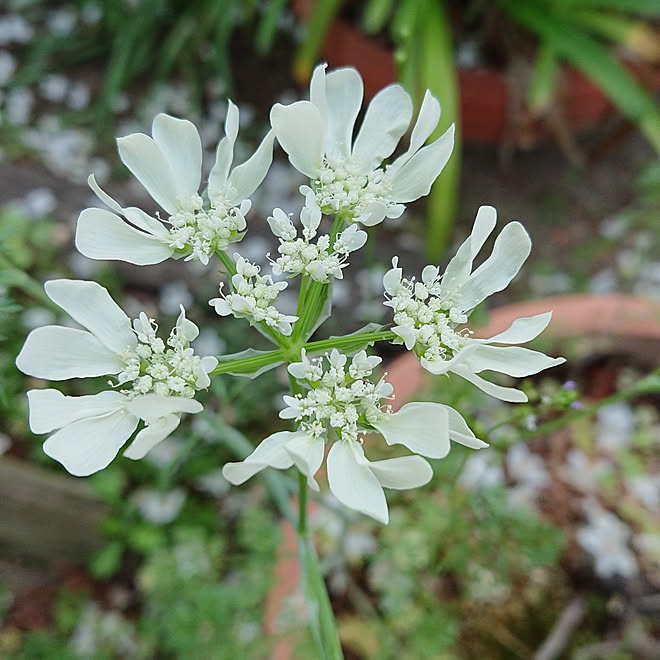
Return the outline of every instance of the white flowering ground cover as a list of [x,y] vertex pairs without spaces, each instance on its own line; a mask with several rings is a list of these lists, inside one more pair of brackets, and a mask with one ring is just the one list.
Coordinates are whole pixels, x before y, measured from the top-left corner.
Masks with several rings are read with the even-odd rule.
[[[597,598],[584,632],[570,643],[599,657],[611,652],[638,653],[629,636],[652,643],[657,634],[643,599],[657,590],[657,414],[648,402],[603,407],[592,423],[578,422],[570,441],[533,439],[534,431],[565,408],[589,402],[569,383],[519,384],[531,359],[542,369],[555,363],[529,354],[506,365],[511,382],[478,377],[483,365],[502,366],[499,350],[513,354],[545,324],[545,317],[517,329],[502,347],[455,332],[471,305],[446,303],[459,294],[475,302],[485,286],[498,287],[487,267],[469,268],[495,215],[487,206],[480,211],[463,258],[452,263],[457,278],[452,289],[438,280],[438,266],[414,268],[384,261],[377,285],[384,289],[396,336],[431,372],[446,373],[432,403],[420,401],[378,420],[391,391],[377,371],[378,355],[302,355],[287,371],[307,389],[280,402],[283,385],[271,376],[237,383],[224,376],[205,383],[212,359],[241,350],[244,318],[287,336],[295,327],[297,308],[281,311],[273,306],[285,282],[265,276],[306,273],[311,281],[333,278],[339,286],[350,274],[346,258],[364,246],[363,234],[384,215],[389,223],[408,199],[374,169],[351,171],[335,153],[331,172],[316,170],[314,154],[329,162],[327,151],[297,153],[294,143],[292,162],[324,185],[304,190],[305,212],[290,216],[280,209],[267,219],[271,261],[255,265],[240,234],[250,222],[243,195],[224,196],[222,203],[196,197],[201,180],[186,167],[185,187],[153,187],[134,161],[134,171],[162,210],[150,217],[111,199],[94,183],[105,210],[90,206],[79,224],[78,247],[96,257],[114,258],[120,245],[144,264],[174,256],[202,263],[219,246],[233,256],[237,273],[222,287],[195,288],[182,279],[167,283],[158,297],[142,289],[135,298],[121,296],[105,266],[83,275],[90,262],[76,257],[63,267],[47,226],[34,233],[15,209],[1,223],[11,240],[11,259],[50,285],[36,306],[9,280],[2,334],[17,338],[8,352],[12,362],[30,329],[34,346],[18,363],[23,369],[48,378],[93,377],[91,389],[65,381],[61,393],[7,370],[2,385],[13,403],[21,389],[31,389],[44,418],[33,414],[33,430],[51,433],[45,449],[74,474],[104,467],[118,448],[105,446],[90,459],[60,442],[69,426],[99,440],[98,423],[114,422],[129,436],[141,424],[126,455],[144,462],[113,464],[94,478],[94,485],[113,509],[104,546],[82,583],[105,594],[95,602],[82,593],[64,593],[52,606],[58,622],[49,633],[22,633],[30,625],[8,592],[0,593],[0,649],[10,657],[148,657],[158,652],[180,657],[269,657],[260,612],[268,588],[277,542],[276,517],[269,508],[261,482],[238,491],[230,483],[296,465],[312,489],[322,487],[321,506],[310,520],[328,566],[327,582],[340,616],[340,631],[345,648],[358,657],[424,657],[443,648],[448,657],[530,657],[571,599],[576,584],[588,584]],[[319,211],[336,208],[337,178],[365,177],[364,198],[348,199],[361,218],[330,253],[318,220]],[[102,306],[127,333],[121,356],[77,307],[91,283],[60,284],[99,277],[124,312],[107,302]],[[28,444],[22,404],[12,404],[1,448],[48,466],[35,438]],[[248,162],[270,140],[237,146],[230,105],[215,128],[239,154],[234,163]],[[266,437],[261,452],[238,464],[227,446],[233,437],[225,423],[236,424],[255,443]],[[222,333],[197,328],[180,310],[210,303],[209,313],[222,317]],[[20,210],[37,219],[55,209],[52,196],[43,191],[21,199]],[[326,459],[331,491],[349,508],[339,507],[315,472],[332,428],[341,430]],[[541,408],[520,406],[518,423],[487,431],[507,418],[510,408],[482,392],[510,402],[527,396]],[[369,447],[369,460],[356,440],[366,418],[388,443]],[[371,483],[372,499],[346,495],[345,474],[359,482]],[[225,193],[233,171],[219,149],[217,162],[228,164],[213,191]],[[66,401],[95,396],[95,407],[71,414]],[[277,430],[276,409],[284,420],[299,419],[298,432]],[[106,223],[105,242],[86,226],[92,218]],[[426,429],[441,426],[450,430],[442,447]],[[418,456],[401,456],[401,428],[416,430],[403,444]],[[139,556],[135,585],[120,575]],[[427,481],[433,468],[433,482],[413,491],[382,491]],[[650,241],[624,236],[645,258]],[[439,368],[437,336],[452,357]],[[614,627],[619,635],[605,649],[597,645]],[[526,237],[513,222],[506,231],[523,244]],[[47,351],[55,342],[70,372]],[[171,165],[153,129],[160,163]],[[218,430],[207,413],[218,410],[225,421]],[[329,406],[323,397],[354,406],[357,418],[343,406]],[[634,271],[622,257],[620,273],[634,280]],[[618,615],[621,598],[638,617]],[[618,242],[615,221],[603,240]],[[493,240],[476,263],[488,262]],[[492,446],[474,453],[479,437]],[[209,226],[218,244],[203,239]],[[383,528],[358,512],[390,524]],[[64,303],[67,285],[76,292]],[[71,328],[72,317],[87,329]],[[119,575],[119,588],[106,580]],[[307,105],[295,112],[317,112]],[[310,646],[301,657],[314,657]]]

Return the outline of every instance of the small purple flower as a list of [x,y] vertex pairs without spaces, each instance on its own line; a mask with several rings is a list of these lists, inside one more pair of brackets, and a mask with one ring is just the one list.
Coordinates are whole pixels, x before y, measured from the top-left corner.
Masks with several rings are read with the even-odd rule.
[[576,382],[573,380],[568,380],[563,384],[562,388],[563,390],[572,391],[576,389]]
[[582,402],[580,401],[574,401],[570,404],[570,408],[575,410],[579,410],[583,408],[584,406]]

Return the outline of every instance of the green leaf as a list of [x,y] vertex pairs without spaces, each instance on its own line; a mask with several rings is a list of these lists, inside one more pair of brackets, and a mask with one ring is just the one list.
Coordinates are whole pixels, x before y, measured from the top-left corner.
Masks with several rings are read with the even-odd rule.
[[545,111],[552,103],[558,75],[559,71],[559,60],[555,51],[548,43],[541,43],[536,55],[528,97],[528,105],[532,113],[537,114]]
[[620,111],[637,125],[656,150],[660,153],[660,112],[654,99],[646,92],[611,54],[608,49],[580,28],[565,21],[561,21],[540,8],[526,3],[519,3],[506,0],[502,4],[515,20],[539,35],[550,46],[598,85]]
[[320,52],[331,25],[338,14],[343,0],[325,0],[321,2],[316,2],[306,24],[306,34],[296,54],[294,61],[294,74],[299,81],[308,80],[319,57]]

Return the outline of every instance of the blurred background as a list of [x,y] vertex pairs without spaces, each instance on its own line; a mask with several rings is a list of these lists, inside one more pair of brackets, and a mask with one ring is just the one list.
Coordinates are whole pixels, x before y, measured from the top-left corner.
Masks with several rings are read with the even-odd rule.
[[[98,203],[85,183],[90,172],[113,197],[151,212],[154,204],[117,158],[114,137],[149,129],[160,111],[193,120],[201,134],[209,171],[231,97],[242,113],[236,162],[248,157],[266,131],[270,105],[304,98],[314,65],[355,66],[364,77],[366,97],[399,80],[418,103],[429,87],[444,108],[438,134],[455,122],[459,137],[451,160],[426,200],[411,206],[401,218],[370,229],[370,241],[333,290],[336,313],[322,328],[323,337],[389,319],[382,304],[382,276],[396,253],[410,275],[429,262],[443,266],[467,234],[480,204],[496,205],[501,223],[520,219],[532,236],[533,254],[511,287],[489,300],[490,308],[472,319],[478,328],[553,308],[553,324],[537,348],[569,359],[561,368],[522,383],[531,401],[513,409],[453,380],[426,378],[391,346],[382,354],[397,390],[456,406],[493,448],[469,455],[456,445],[447,459],[434,462],[435,479],[417,492],[388,494],[392,522],[385,528],[340,508],[324,495],[315,502],[312,520],[347,659],[651,659],[660,657],[660,17],[658,0],[404,1],[204,0],[4,0],[0,5],[0,658],[278,658],[313,658],[292,573],[286,568],[286,528],[271,495],[288,496],[291,474],[230,489],[219,470],[283,424],[277,415],[286,376],[273,371],[256,380],[218,376],[206,396],[205,409],[138,463],[121,458],[90,479],[76,480],[44,455],[27,425],[26,389],[45,385],[16,371],[14,359],[31,328],[67,321],[43,294],[42,281],[55,277],[94,279],[107,287],[131,317],[145,310],[167,329],[183,304],[201,329],[198,352],[218,355],[245,349],[245,325],[213,314],[206,301],[217,295],[219,268],[178,261],[144,268],[83,258],[72,245],[79,210]],[[236,250],[262,265],[277,245],[264,220],[275,207],[297,212],[301,180],[279,150],[266,180],[254,196],[246,236]],[[66,394],[91,394],[89,383],[64,382]],[[295,310],[295,297],[282,297],[281,311]]]

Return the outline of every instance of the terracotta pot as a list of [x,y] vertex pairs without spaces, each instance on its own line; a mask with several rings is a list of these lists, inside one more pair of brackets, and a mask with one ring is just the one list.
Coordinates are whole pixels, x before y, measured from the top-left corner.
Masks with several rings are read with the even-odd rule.
[[[496,69],[480,68],[458,71],[462,140],[468,143],[500,143],[513,129],[515,139],[522,144],[532,144],[551,133],[542,121],[527,117],[512,118],[510,85],[504,72]],[[335,20],[327,34],[322,50],[323,57],[332,67],[351,66],[358,68],[364,80],[366,97],[370,98],[386,85],[396,81],[396,68],[391,50],[364,34],[347,21],[340,18]],[[562,98],[566,122],[571,131],[580,131],[601,122],[615,111],[609,100],[591,80],[572,68],[566,66],[561,73]],[[660,70],[652,73],[629,67],[645,85],[656,89],[660,88]],[[311,11],[313,0],[294,0],[293,10],[299,18],[305,19]],[[512,127],[512,119],[519,123]]]

